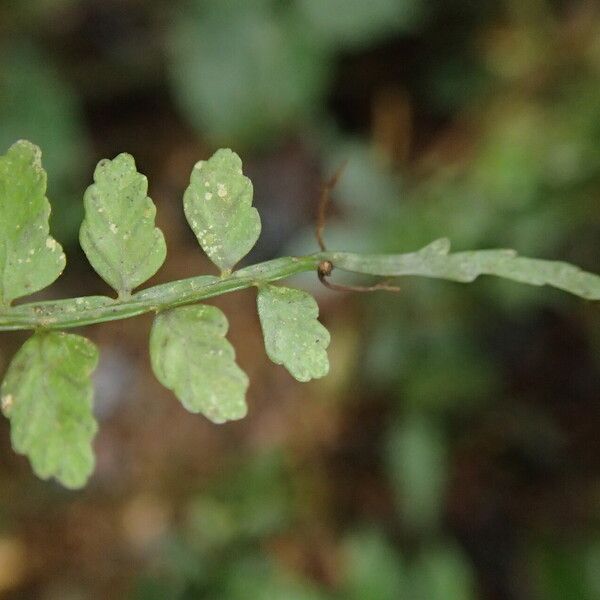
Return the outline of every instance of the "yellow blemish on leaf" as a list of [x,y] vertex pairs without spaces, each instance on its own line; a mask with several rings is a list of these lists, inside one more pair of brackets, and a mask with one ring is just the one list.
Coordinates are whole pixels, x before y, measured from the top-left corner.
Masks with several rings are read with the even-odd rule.
[[1,400],[1,406],[3,411],[8,411],[13,406],[14,402],[14,398],[12,394],[8,394],[4,396],[3,396]]

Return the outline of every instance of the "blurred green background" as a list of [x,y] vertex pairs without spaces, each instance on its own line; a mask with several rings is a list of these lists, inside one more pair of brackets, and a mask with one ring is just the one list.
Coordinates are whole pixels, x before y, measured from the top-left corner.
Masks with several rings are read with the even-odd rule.
[[[138,600],[598,600],[600,594],[600,314],[597,306],[552,291],[485,279],[470,285],[403,279],[401,294],[346,295],[329,292],[308,275],[297,282],[318,296],[323,321],[332,332],[330,376],[305,386],[265,358],[251,291],[216,300],[228,315],[240,365],[250,374],[249,416],[241,422],[218,427],[188,413],[152,377],[147,354],[148,319],[142,318],[94,327],[85,332],[100,346],[102,359],[95,378],[98,466],[88,489],[77,494],[35,479],[24,459],[11,453],[7,422],[0,423],[0,597],[10,599],[73,600],[124,598]],[[68,250],[68,269],[50,292],[54,297],[108,292],[76,247],[82,195],[97,160],[130,151],[147,177],[170,254],[155,282],[211,271],[182,217],[181,198],[193,163],[225,145],[242,154],[263,222],[263,236],[248,261],[315,250],[314,217],[320,186],[344,160],[348,165],[336,189],[325,236],[331,250],[409,251],[447,234],[456,249],[514,247],[524,255],[567,260],[600,273],[600,6],[593,0],[4,0],[0,5],[0,152],[21,137],[41,145],[49,178],[53,233]],[[1,370],[25,335],[3,335],[0,348]]]

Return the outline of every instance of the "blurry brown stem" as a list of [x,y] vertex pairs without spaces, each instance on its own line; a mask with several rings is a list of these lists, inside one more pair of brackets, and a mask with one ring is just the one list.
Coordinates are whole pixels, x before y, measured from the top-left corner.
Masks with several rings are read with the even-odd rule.
[[[316,236],[319,247],[322,252],[326,252],[326,247],[323,236],[326,223],[327,209],[330,203],[332,190],[334,189],[342,175],[348,161],[344,161],[329,180],[325,182],[322,188],[318,207],[316,229]],[[326,287],[334,291],[351,292],[365,292],[384,291],[399,292],[401,288],[390,285],[386,281],[370,286],[357,286],[338,284],[331,282],[327,278],[331,276],[334,266],[332,262],[327,260],[320,263],[317,270],[320,282]]]
[[330,203],[332,189],[334,189],[342,175],[348,161],[344,161],[338,168],[334,174],[329,180],[325,182],[322,188],[318,207],[316,229],[316,235],[318,244],[321,251],[326,251],[326,247],[323,236],[326,220],[327,209]]

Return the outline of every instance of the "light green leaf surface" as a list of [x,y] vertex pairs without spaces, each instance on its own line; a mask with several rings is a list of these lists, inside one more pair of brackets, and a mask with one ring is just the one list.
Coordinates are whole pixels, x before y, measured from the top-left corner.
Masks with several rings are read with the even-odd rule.
[[184,194],[184,206],[186,217],[200,244],[213,263],[226,273],[251,250],[260,235],[261,227],[260,217],[256,209],[252,207],[253,187],[251,181],[242,174],[242,161],[237,154],[228,149],[219,149],[209,160],[198,162],[193,169],[189,186]]
[[122,296],[128,296],[132,290],[154,275],[166,258],[166,246],[163,234],[155,225],[156,208],[147,193],[148,185],[146,177],[137,172],[133,157],[124,153],[112,160],[104,159],[99,162],[94,173],[94,183],[86,191],[84,197],[85,217],[80,230],[80,243],[90,262],[99,275]]
[[317,319],[319,310],[316,301],[306,292],[291,288],[268,285],[259,287],[257,302],[259,316],[263,332],[266,350],[269,357],[273,362],[284,366],[296,380],[304,382],[325,376],[330,369],[326,350],[330,341],[330,336],[327,330]]
[[341,544],[342,569],[341,586],[341,593],[339,597],[345,600],[413,600],[408,568],[402,556],[383,532],[373,529],[364,528],[348,535]]
[[0,156],[0,305],[8,305],[15,299],[42,289],[52,283],[61,273],[64,268],[66,260],[61,247],[49,234],[49,223],[50,205],[45,195],[46,187],[46,175],[41,163],[41,152],[38,147],[26,141],[19,141],[12,146],[5,155]]
[[395,425],[388,434],[386,459],[390,483],[395,496],[396,503],[403,517],[405,528],[412,530],[432,530],[439,522],[444,500],[444,494],[448,469],[445,444],[441,431],[433,419],[426,418],[415,412],[403,416],[402,420]]
[[33,335],[22,347],[12,360],[0,390],[3,414],[10,419],[12,444],[16,452],[27,455],[36,474],[43,479],[53,477],[69,488],[80,488],[85,484],[94,467],[92,440],[98,428],[92,413],[92,398],[93,390],[90,376],[97,364],[98,352],[93,343],[81,336],[59,332],[41,332]]
[[305,21],[297,14],[295,2],[278,2],[276,8],[271,0],[192,0],[183,4],[172,24],[169,36],[169,68],[173,94],[183,116],[196,128],[203,139],[209,138],[215,145],[260,146],[268,148],[273,141],[290,131],[302,130],[314,115],[319,115],[327,89],[333,62],[331,52],[315,41]]
[[420,600],[476,600],[477,596],[476,592],[475,577],[472,565],[459,546],[450,542],[444,543],[440,541],[436,545],[424,549],[413,566],[412,574],[411,599]]
[[150,341],[151,362],[155,375],[164,386],[172,390],[188,411],[195,413],[201,413],[216,424],[243,418],[247,412],[245,396],[248,385],[248,378],[235,362],[235,350],[225,338],[228,327],[227,319],[221,311],[214,306],[194,305],[174,309],[158,314],[153,324]]
[[408,30],[417,24],[421,18],[425,7],[422,0],[360,0],[298,0],[297,4],[300,12],[308,21],[310,34],[318,36],[320,42],[328,46],[346,46],[369,45],[397,31]]
[[[5,36],[3,40],[0,58],[0,151],[8,147],[18,139],[34,140],[44,151],[44,168],[47,172],[50,185],[53,216],[52,229],[57,238],[67,244],[76,240],[83,213],[80,196],[80,188],[85,172],[89,149],[82,107],[83,100],[67,82],[63,72],[55,68],[54,61],[42,44],[33,43],[36,36]],[[12,7],[23,11],[21,18],[31,26],[33,19],[43,20],[56,18],[56,1],[39,0],[34,2],[9,3],[13,6],[6,11],[9,2],[0,3],[0,20],[7,31],[11,29],[10,16],[14,14]],[[41,6],[46,17],[41,16]],[[63,3],[70,0],[58,0]]]
[[361,255],[346,253],[334,253],[331,258],[336,267],[345,270],[361,273],[384,276],[398,276],[415,275],[464,282],[471,282],[481,275],[492,275],[531,285],[541,286],[548,285],[590,300],[600,300],[600,275],[582,271],[579,267],[563,262],[527,258],[518,256],[514,250],[507,249],[468,251],[450,254],[450,242],[443,237],[416,252],[396,255]]

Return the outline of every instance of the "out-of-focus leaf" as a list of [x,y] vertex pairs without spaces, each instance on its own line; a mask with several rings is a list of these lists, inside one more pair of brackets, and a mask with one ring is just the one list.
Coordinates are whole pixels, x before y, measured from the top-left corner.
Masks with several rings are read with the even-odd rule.
[[355,139],[349,139],[342,141],[336,140],[326,157],[325,173],[333,173],[343,165],[339,178],[332,193],[338,204],[358,215],[362,223],[365,218],[378,222],[390,217],[398,206],[398,201],[402,196],[402,180],[397,174],[393,172],[384,155],[365,143]]
[[354,534],[345,540],[342,547],[345,561],[343,572],[342,597],[348,600],[411,600],[411,587],[407,577],[406,567],[402,558],[385,538],[382,534],[376,531],[365,531]]
[[600,539],[596,538],[587,548],[585,554],[584,561],[586,572],[586,580],[588,581],[591,597],[600,596]]
[[97,430],[97,425],[92,414],[92,383],[90,377],[98,362],[98,352],[93,343],[81,336],[59,332],[41,332],[33,335],[22,347],[11,362],[0,391],[2,399],[2,411],[11,421],[11,438],[15,451],[27,455],[36,474],[43,479],[53,477],[70,489],[83,487],[94,468],[94,457],[91,442]]
[[283,4],[267,0],[195,0],[182,11],[170,36],[172,49],[171,76],[177,100],[187,118],[198,130],[218,143],[239,144],[265,143],[285,129],[296,128],[320,106],[329,70],[330,55],[317,45],[294,13]]
[[459,332],[452,326],[447,332],[439,325],[432,334],[433,336],[437,330],[440,334],[431,340],[431,336],[419,337],[414,348],[414,362],[404,373],[405,387],[403,391],[404,402],[412,408],[436,411],[447,409],[468,410],[477,404],[488,399],[499,384],[498,365],[479,347],[475,346],[475,341],[463,331]]
[[223,479],[216,482],[213,494],[231,514],[235,529],[235,535],[239,538],[262,538],[278,534],[288,529],[295,518],[295,505],[293,491],[293,484],[290,480],[290,472],[283,452],[278,449],[251,456],[242,462]]
[[186,537],[193,546],[201,551],[210,553],[225,546],[234,539],[239,525],[231,508],[226,502],[221,502],[208,496],[203,495],[193,500],[188,509],[185,530]]
[[219,596],[231,600],[245,600],[251,598],[255,600],[324,600],[328,597],[319,591],[315,586],[296,575],[285,571],[262,556],[254,554],[236,561],[235,568],[228,573],[228,577],[220,591]]
[[443,502],[447,468],[445,449],[441,433],[432,421],[421,415],[414,414],[401,419],[397,426],[389,432],[387,450],[387,460],[389,477],[393,485],[397,503],[403,516],[407,527],[416,529],[423,528],[433,528],[438,523]]
[[154,575],[144,573],[137,582],[134,590],[131,596],[132,600],[163,600],[166,598],[173,598],[178,600],[184,597],[186,587],[185,582],[178,581],[174,577],[163,579]]
[[106,159],[99,162],[94,174],[94,183],[87,189],[84,197],[85,217],[80,230],[80,243],[89,261],[102,278],[122,296],[127,296],[134,289],[156,273],[166,258],[166,246],[163,234],[154,224],[156,207],[147,193],[148,184],[145,176],[137,172],[133,157],[124,153],[111,160]]
[[[12,24],[13,20],[17,26],[36,26],[45,19],[56,17],[62,11],[77,3],[81,2],[81,0],[29,0],[25,3],[18,0],[5,0],[4,5],[0,11],[0,16],[4,17]],[[6,10],[6,15],[1,11]]]
[[489,202],[505,209],[526,208],[534,205],[540,192],[540,186],[543,182],[543,158],[547,151],[547,140],[540,133],[546,123],[547,115],[533,104],[512,103],[504,108],[497,121],[489,123],[486,135],[486,141],[469,173],[469,183],[476,189],[484,190]]
[[[591,600],[596,598],[600,589],[600,577],[597,571],[585,568],[593,565],[586,564],[586,559],[592,556],[593,545],[586,547],[580,543],[563,544],[544,539],[544,544],[535,549],[530,561],[533,568],[534,580],[534,586],[538,597],[548,600],[561,600],[565,598],[572,600]],[[600,561],[597,556],[596,561],[600,567]]]
[[0,156],[0,305],[8,305],[15,299],[42,289],[52,283],[63,271],[66,260],[61,247],[49,234],[49,223],[50,205],[45,195],[46,189],[46,175],[41,163],[41,152],[38,147],[26,141],[20,141],[13,145],[5,155]]
[[326,349],[330,341],[330,336],[327,330],[318,320],[318,305],[312,296],[301,290],[270,285],[264,285],[259,288],[257,303],[267,354],[274,363],[282,365],[299,381],[305,382],[315,378],[323,377],[328,373],[329,365]]
[[53,200],[53,211],[52,224],[59,240],[66,242],[75,241],[83,212],[77,190],[83,171],[86,167],[85,159],[87,143],[79,101],[73,91],[57,74],[48,62],[47,56],[28,45],[4,45],[0,54],[0,148],[5,148],[19,139],[30,139],[44,150],[44,162],[49,178],[50,195]]
[[186,409],[194,413],[201,413],[213,422],[218,424],[245,417],[247,410],[245,395],[248,385],[248,378],[235,362],[235,350],[225,338],[228,327],[227,319],[220,310],[213,306],[195,305],[168,310],[157,315],[153,324],[150,341],[150,352],[153,370],[160,382],[173,391]]
[[462,552],[458,547],[452,544],[440,545],[425,549],[413,569],[412,573],[413,581],[413,593],[411,597],[420,600],[476,600],[474,576],[471,566]]
[[214,264],[224,271],[228,271],[251,250],[260,235],[261,224],[258,212],[252,205],[253,195],[252,182],[242,174],[242,161],[237,154],[228,149],[220,149],[208,160],[197,163],[192,172],[189,186],[184,195],[184,206],[186,217],[203,249]]
[[371,0],[367,2],[360,0],[298,0],[300,11],[307,20],[312,33],[318,35],[320,42],[326,45],[352,46],[376,42],[379,37],[393,33],[399,30],[408,30],[417,24],[421,19],[424,6],[423,0]]

